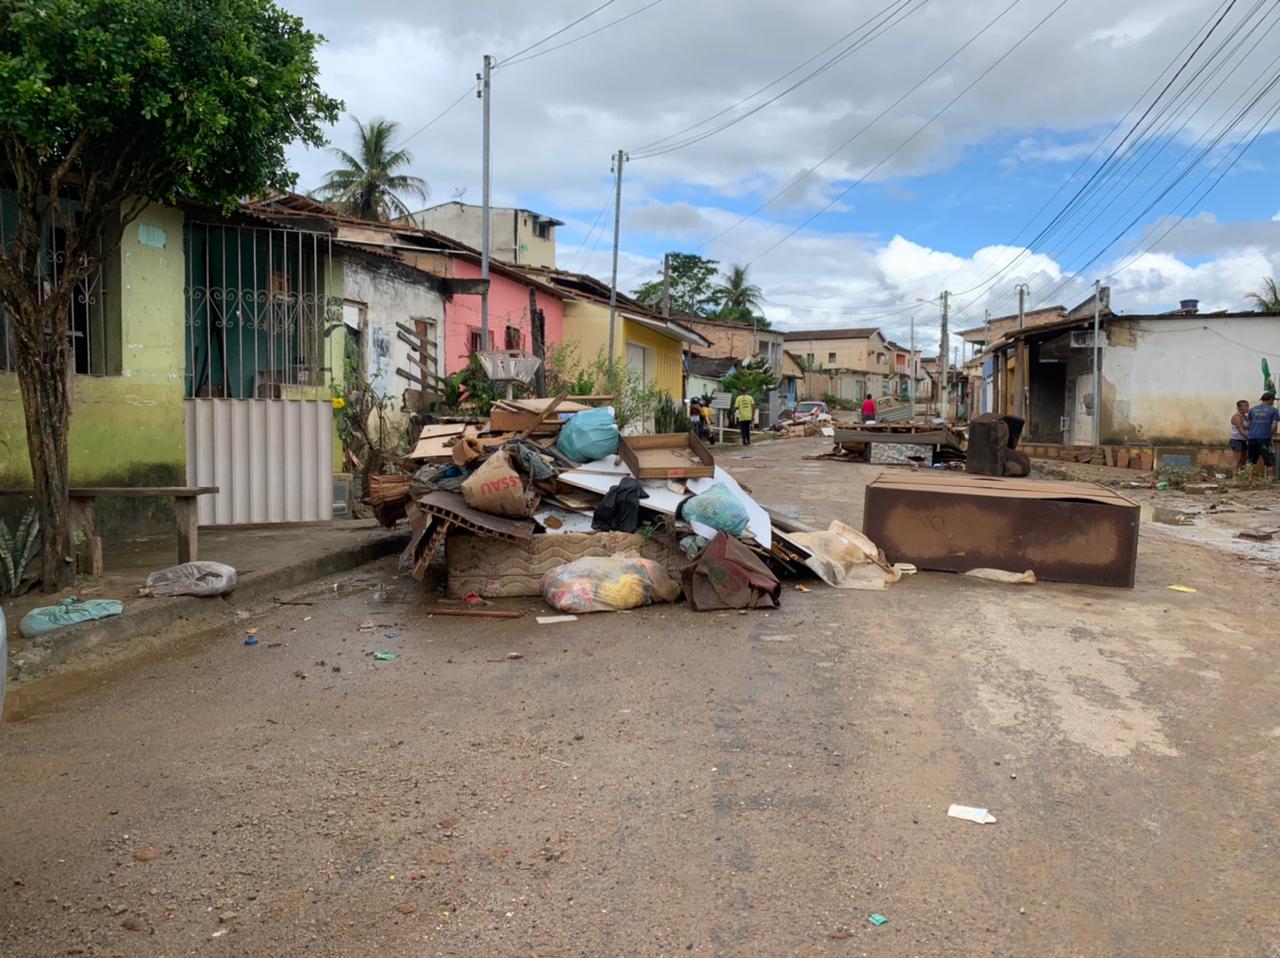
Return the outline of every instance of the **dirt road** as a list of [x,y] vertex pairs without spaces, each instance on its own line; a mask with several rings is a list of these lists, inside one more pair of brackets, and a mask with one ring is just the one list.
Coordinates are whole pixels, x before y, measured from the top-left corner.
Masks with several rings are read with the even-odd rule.
[[[774,614],[695,614],[681,604],[560,624],[426,618],[430,597],[386,563],[251,622],[260,644],[247,648],[239,631],[126,671],[25,720],[0,726],[0,954],[13,958],[44,956],[660,956],[1280,956],[1280,704],[1273,578],[1234,558],[1144,527],[1137,589],[1125,591],[1053,585],[1013,588],[924,573],[881,593],[789,592]],[[766,443],[722,460],[767,503],[816,521],[860,519],[861,488],[875,468],[798,459],[820,440]],[[999,823],[983,826],[946,817],[951,802],[989,807]],[[395,661],[373,661],[373,649],[400,653]],[[533,599],[501,607],[535,610]]]

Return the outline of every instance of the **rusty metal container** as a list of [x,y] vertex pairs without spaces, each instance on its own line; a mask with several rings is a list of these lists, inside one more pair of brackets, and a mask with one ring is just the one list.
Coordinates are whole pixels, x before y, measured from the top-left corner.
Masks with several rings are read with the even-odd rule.
[[884,552],[890,562],[909,562],[921,569],[962,572],[977,568],[994,568],[1020,572],[1029,569],[1045,580],[1130,588],[1134,586],[1139,524],[1139,504],[1120,493],[1092,483],[913,473],[899,476],[882,476],[866,486],[863,530]]

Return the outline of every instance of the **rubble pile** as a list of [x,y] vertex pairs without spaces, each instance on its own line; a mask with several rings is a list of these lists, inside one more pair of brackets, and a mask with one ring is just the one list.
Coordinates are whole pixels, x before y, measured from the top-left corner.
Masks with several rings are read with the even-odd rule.
[[783,522],[783,529],[715,459],[694,433],[621,436],[611,406],[588,407],[559,397],[496,402],[487,421],[440,423],[424,427],[400,474],[373,477],[369,496],[379,521],[389,527],[406,519],[412,532],[399,566],[420,580],[443,550],[449,597],[542,596],[559,611],[601,611],[697,596],[696,608],[774,608],[779,601],[779,576],[812,576],[813,553],[793,534],[813,531]]

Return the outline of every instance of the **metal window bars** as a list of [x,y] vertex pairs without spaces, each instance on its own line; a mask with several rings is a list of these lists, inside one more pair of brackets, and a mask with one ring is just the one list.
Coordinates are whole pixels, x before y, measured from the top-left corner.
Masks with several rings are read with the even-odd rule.
[[[77,281],[67,311],[66,325],[70,353],[68,365],[76,375],[105,376],[119,373],[119,327],[109,331],[103,270],[100,266],[88,275]],[[43,244],[37,255],[38,297],[43,301],[57,286],[66,269],[67,257],[65,231],[50,220],[45,224]],[[0,372],[16,372],[16,339],[9,314],[0,306]],[[8,197],[0,190],[0,248],[7,247],[16,231],[16,212],[5,202]],[[100,237],[96,242],[99,263],[101,258],[102,245]]]
[[325,233],[270,227],[190,222],[184,226],[186,391],[187,398],[326,398],[332,371],[327,347],[329,331],[342,324],[342,298],[328,295],[333,289],[331,236]]

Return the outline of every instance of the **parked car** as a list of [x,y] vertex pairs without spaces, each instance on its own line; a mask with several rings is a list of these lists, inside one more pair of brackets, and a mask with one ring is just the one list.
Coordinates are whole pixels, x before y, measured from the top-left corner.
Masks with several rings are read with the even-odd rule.
[[822,421],[831,419],[829,408],[826,402],[820,401],[803,401],[796,404],[793,416],[793,420],[800,421],[811,419]]

